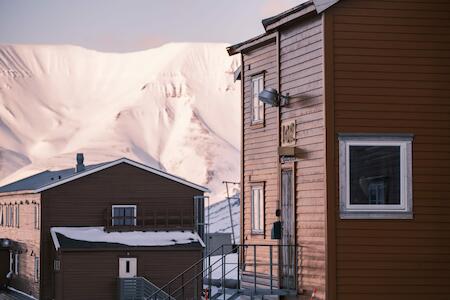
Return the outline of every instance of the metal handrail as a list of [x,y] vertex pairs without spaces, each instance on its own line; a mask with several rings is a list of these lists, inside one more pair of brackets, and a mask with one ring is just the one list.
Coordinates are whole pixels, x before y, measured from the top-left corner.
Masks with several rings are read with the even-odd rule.
[[[273,249],[274,247],[279,249],[285,247],[294,249],[294,252],[288,251],[291,256],[287,264],[280,259],[280,250],[278,253],[277,267],[292,267],[288,272],[288,276],[287,287],[288,290],[297,290],[298,286],[298,251],[299,245],[290,245],[244,244],[242,245],[222,245],[210,252],[207,256],[196,262],[187,269],[160,288],[150,296],[150,299],[158,299],[154,297],[162,290],[170,297],[177,295],[181,292],[184,298],[184,291],[187,286],[195,281],[196,283],[195,290],[197,292],[199,277],[203,284],[207,278],[208,291],[211,291],[212,283],[212,273],[222,266],[221,278],[216,280],[220,280],[221,290],[225,297],[225,284],[226,276],[235,270],[245,270],[247,266],[253,267],[253,292],[256,293],[257,289],[257,266],[269,266],[269,277],[270,293],[274,290],[273,273]],[[234,263],[226,263],[226,257],[227,255],[249,249],[253,249],[253,263],[241,262],[240,258]],[[259,247],[270,247],[269,263],[263,262],[258,262],[256,252]],[[193,274],[189,280],[185,281],[184,276],[198,266],[202,264],[202,270]],[[220,250],[221,254],[213,256],[219,256],[217,260],[211,263],[211,257]],[[181,285],[171,291],[171,286],[181,279]],[[240,277],[238,273],[237,284],[237,290],[241,289]],[[236,266],[227,271],[225,265],[236,264]],[[224,247],[232,247],[230,251],[225,252]],[[205,269],[204,264],[208,260],[208,265]]]
[[[207,257],[199,260],[193,264],[187,269],[181,273],[159,289],[159,290],[163,290],[169,287],[173,283],[184,276],[184,275],[190,271],[195,267],[197,267],[200,263],[203,265],[206,258],[209,258],[209,257],[213,255],[209,254]],[[226,246],[230,246],[228,245],[221,245],[215,249],[210,253],[214,253],[216,252],[220,249],[222,249],[222,254],[223,252],[223,247]],[[206,271],[204,270],[200,271],[197,275],[192,277],[195,278],[199,275],[204,273]],[[233,248],[229,253],[223,255],[227,255],[233,253]],[[152,299],[153,295],[157,294],[158,291],[151,295],[150,299]],[[219,260],[210,265],[210,266],[215,265]],[[192,281],[191,279],[189,282],[185,282],[184,285]]]
[[[139,299],[148,299],[149,296],[153,294],[155,290],[159,290],[159,287],[154,284],[148,280],[144,277],[132,277],[128,278],[119,278],[119,291],[121,300],[129,300],[138,298]],[[171,296],[163,291],[159,291],[157,295],[159,296],[161,294],[164,299],[176,300]],[[126,287],[132,286],[130,290]],[[160,298],[154,298],[159,299]]]

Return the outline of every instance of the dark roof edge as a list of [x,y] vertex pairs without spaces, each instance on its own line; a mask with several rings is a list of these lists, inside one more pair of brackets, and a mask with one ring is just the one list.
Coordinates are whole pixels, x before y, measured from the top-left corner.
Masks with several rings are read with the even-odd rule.
[[276,37],[275,33],[265,33],[258,36],[252,38],[243,42],[227,47],[227,51],[230,56],[234,55],[243,51],[244,50],[249,50],[249,48],[253,48],[265,43],[270,43],[270,41],[276,38]]
[[265,38],[278,30],[282,26],[284,26],[307,16],[316,15],[320,14],[333,5],[341,0],[309,0],[295,7],[269,18],[263,19],[262,23],[266,32],[265,33],[237,44],[231,46],[227,48],[228,53],[230,56],[241,52],[249,48],[253,48],[261,45]]
[[280,20],[298,12],[308,7],[313,6],[314,8],[315,9],[313,0],[309,0],[309,1],[302,3],[299,5],[290,9],[280,13],[280,14],[262,20],[262,24],[267,32],[268,29],[269,30],[268,26],[269,26]]

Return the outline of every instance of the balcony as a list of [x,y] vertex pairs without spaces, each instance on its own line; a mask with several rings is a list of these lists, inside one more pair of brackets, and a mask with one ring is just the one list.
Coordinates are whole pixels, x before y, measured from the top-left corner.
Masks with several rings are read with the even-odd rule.
[[104,226],[106,231],[134,231],[157,230],[194,230],[196,226],[192,210],[188,209],[158,209],[150,211],[139,212],[136,216],[118,216],[113,217],[111,207],[104,210]]

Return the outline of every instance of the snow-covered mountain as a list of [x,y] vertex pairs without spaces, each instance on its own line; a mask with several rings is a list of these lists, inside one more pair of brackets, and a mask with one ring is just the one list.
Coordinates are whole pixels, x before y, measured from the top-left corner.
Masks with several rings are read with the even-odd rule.
[[237,180],[239,176],[239,99],[240,95],[239,84],[233,82],[233,72],[239,64],[236,58],[229,57],[225,50],[226,44],[168,44],[158,48],[132,53],[103,53],[74,46],[38,46],[32,45],[0,46],[0,173],[1,185],[45,169],[63,168],[73,166],[76,152],[85,152],[85,164],[92,164],[124,156],[162,169],[197,183],[208,186],[212,191],[212,200],[223,199],[224,187],[221,180]]

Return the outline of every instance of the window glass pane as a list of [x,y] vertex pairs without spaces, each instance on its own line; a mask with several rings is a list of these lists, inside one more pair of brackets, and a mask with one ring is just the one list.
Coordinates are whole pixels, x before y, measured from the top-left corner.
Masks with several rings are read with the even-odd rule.
[[349,152],[350,158],[350,204],[363,205],[372,205],[376,204],[391,205],[400,205],[400,146],[350,146]]
[[252,79],[252,120],[254,121],[258,121],[263,119],[263,103],[259,100],[258,96],[259,94],[263,89],[263,76],[259,76]]
[[257,229],[258,220],[257,220],[258,202],[257,197],[258,199],[258,193],[257,189],[253,189],[252,194],[252,202],[253,210],[252,214],[253,224],[253,229]]
[[118,207],[114,208],[113,209],[113,225],[124,225],[124,208]]
[[263,190],[261,188],[259,191],[259,228],[262,232],[263,229],[264,211],[263,194]]
[[124,209],[125,217],[125,221],[124,219],[125,225],[133,225],[134,223],[134,208],[130,208],[126,208]]
[[264,206],[263,189],[260,187],[256,187],[252,188],[252,229],[257,232],[259,232],[263,230],[264,210]]

